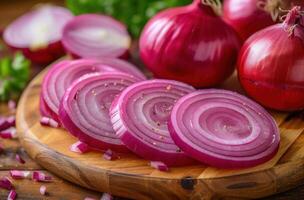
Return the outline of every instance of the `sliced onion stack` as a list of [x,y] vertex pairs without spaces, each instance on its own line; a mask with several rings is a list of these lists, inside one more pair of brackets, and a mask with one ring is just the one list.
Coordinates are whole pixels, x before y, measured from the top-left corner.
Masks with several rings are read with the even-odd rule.
[[128,74],[117,72],[110,72],[106,73],[98,73],[87,75],[74,82],[65,94],[62,100],[59,111],[61,121],[65,128],[73,135],[77,137],[80,141],[85,143],[94,149],[99,150],[106,150],[110,149],[114,151],[122,152],[126,152],[127,148],[122,144],[112,127],[109,114],[109,108],[114,98],[119,94],[127,87],[141,80],[140,79]]
[[176,146],[171,138],[167,127],[167,123],[173,106],[178,99],[191,92],[196,91],[193,87],[176,81],[164,80],[150,80],[134,84],[123,91],[112,105],[110,110],[112,125],[118,136],[127,147],[136,154],[148,160],[155,161],[160,161],[170,166],[177,166],[191,164],[194,161],[187,156]]
[[48,5],[44,5],[24,15],[17,19],[6,28],[3,35],[4,41],[12,48],[16,50],[21,50],[24,54],[28,58],[37,63],[47,63],[52,61],[56,59],[65,54],[64,50],[61,44],[61,40],[63,28],[70,19],[74,18],[70,11],[62,7]]
[[107,57],[126,58],[128,55],[128,51],[131,45],[131,38],[127,31],[126,26],[121,23],[113,18],[107,16],[95,14],[85,14],[76,17],[67,24],[64,29],[63,34],[63,39],[62,41],[65,49],[75,57],[79,58],[94,58]]
[[130,74],[137,77],[142,80],[146,79],[144,75],[133,65],[125,61],[117,59],[104,58],[99,60],[87,59],[83,59],[72,61],[62,61],[54,65],[48,72],[43,81],[41,94],[40,99],[40,111],[43,116],[49,117],[59,122],[58,116],[58,112],[60,101],[68,87],[77,79],[86,74],[91,73],[99,72],[120,71]]
[[190,156],[202,162],[218,168],[234,168],[251,167],[265,162],[273,157],[276,153],[279,147],[280,137],[278,128],[274,120],[266,110],[248,98],[233,92],[222,90],[215,90],[211,89],[198,91],[185,96],[176,103],[172,111],[169,124],[169,128],[172,138],[179,147]]

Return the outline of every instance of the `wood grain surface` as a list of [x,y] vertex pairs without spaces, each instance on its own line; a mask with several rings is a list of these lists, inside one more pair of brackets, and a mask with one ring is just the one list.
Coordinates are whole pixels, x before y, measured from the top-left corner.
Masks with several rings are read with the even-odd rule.
[[[132,154],[122,154],[120,159],[116,161],[107,161],[102,159],[102,154],[97,152],[93,152],[81,155],[69,151],[69,146],[78,141],[63,129],[57,129],[41,126],[39,122],[40,117],[39,110],[39,96],[42,79],[45,73],[45,70],[35,78],[25,91],[18,106],[17,117],[17,126],[21,142],[24,147],[32,158],[44,167],[63,178],[87,188],[103,192],[107,192],[124,197],[140,199],[224,199],[237,198],[241,199],[256,198],[260,198],[284,191],[298,185],[304,180],[304,171],[302,170],[304,163],[304,149],[298,141],[302,141],[304,136],[301,134],[304,130],[304,119],[300,113],[283,113],[271,112],[280,128],[281,142],[279,150],[275,157],[266,163],[256,167],[238,170],[225,170],[201,165],[175,168],[171,168],[169,172],[161,172],[150,167],[148,161],[139,158]],[[225,88],[235,89],[237,82],[234,77],[225,84]]]

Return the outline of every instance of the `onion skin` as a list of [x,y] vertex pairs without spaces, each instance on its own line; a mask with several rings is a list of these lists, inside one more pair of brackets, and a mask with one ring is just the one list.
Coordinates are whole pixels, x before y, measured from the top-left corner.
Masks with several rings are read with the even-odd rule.
[[[24,26],[23,24],[29,24],[29,22],[35,18],[39,18],[44,14],[39,14],[39,12],[50,12],[53,18],[59,17],[63,25],[69,20],[73,18],[72,13],[68,10],[62,7],[54,6],[46,5],[48,6],[42,6],[22,16],[10,24],[4,31],[3,37],[6,44],[14,51],[20,51],[29,59],[33,62],[39,64],[47,64],[57,59],[65,54],[65,51],[62,45],[61,40],[61,33],[54,38],[50,41],[46,40],[42,46],[38,47],[31,47],[32,44],[18,44],[18,42],[15,42],[14,36],[15,32],[23,34],[34,34],[28,32],[24,33],[23,27],[20,27],[21,25]],[[59,29],[63,28],[62,24],[60,27],[55,27]],[[23,35],[20,36],[22,39]],[[26,38],[27,36],[23,36]]]
[[[59,109],[59,113],[60,119],[63,125],[69,132],[71,134],[78,138],[82,142],[89,144],[90,148],[98,151],[111,150],[124,153],[129,151],[121,142],[115,134],[110,121],[110,116],[103,113],[108,111],[109,108],[104,104],[113,103],[104,98],[107,97],[112,98],[112,96],[118,95],[121,91],[121,89],[142,80],[131,75],[119,72],[110,72],[106,73],[100,73],[90,74],[82,77],[73,83],[68,89],[62,99]],[[95,106],[99,109],[96,116],[92,115],[92,108],[89,106]],[[95,101],[90,104],[85,104],[83,103],[93,100]],[[103,99],[104,102],[97,101],[96,98]],[[81,91],[86,89],[86,93]],[[98,124],[96,124],[96,120],[98,120]],[[101,96],[106,94],[108,96]],[[98,128],[98,134],[96,131]],[[81,116],[77,115],[81,114]]]
[[[278,0],[225,0],[223,4],[223,20],[234,28],[241,38],[244,41],[253,34],[258,31],[279,22],[279,16],[278,16],[276,20],[272,18],[270,13],[258,7],[259,2],[274,2]],[[291,3],[294,5],[299,5],[304,6],[304,2],[301,0],[282,0],[279,6],[283,9],[291,9]],[[276,12],[279,14],[279,8],[274,8],[274,12]]]
[[[238,74],[241,84],[249,96],[257,101],[264,106],[273,109],[281,111],[292,111],[299,110],[304,108],[304,69],[303,65],[304,61],[304,31],[303,26],[296,26],[292,34],[286,30],[294,24],[289,24],[289,26],[286,21],[283,23],[269,27],[258,32],[247,40],[241,50],[238,65]],[[303,16],[299,17],[303,20]]]
[[151,19],[145,27],[141,35],[139,43],[140,49],[140,55],[147,68],[158,78],[171,79],[184,82],[196,87],[207,87],[219,84],[231,75],[234,69],[240,44],[239,38],[233,29],[217,16],[215,14],[210,7],[201,4],[201,1],[194,1],[191,5],[184,7],[173,8],[161,12]]
[[280,139],[279,130],[274,120],[269,113],[259,105],[246,97],[230,91],[210,89],[211,90],[202,90],[188,94],[177,101],[172,111],[168,126],[172,138],[177,145],[189,156],[211,166],[219,168],[230,168],[234,169],[248,167],[252,167],[267,161],[273,157],[278,151]]

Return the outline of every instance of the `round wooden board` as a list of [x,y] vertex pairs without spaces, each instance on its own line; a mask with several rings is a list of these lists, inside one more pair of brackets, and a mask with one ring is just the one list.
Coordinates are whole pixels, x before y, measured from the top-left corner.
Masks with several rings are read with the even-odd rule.
[[[175,168],[171,168],[169,172],[160,172],[150,167],[148,161],[139,158],[134,155],[121,155],[121,159],[114,161],[107,161],[102,158],[102,153],[92,152],[81,155],[69,151],[69,146],[77,141],[64,130],[40,126],[39,97],[41,82],[45,72],[41,72],[30,84],[22,96],[18,106],[17,115],[17,128],[21,143],[33,159],[50,171],[65,179],[85,187],[102,192],[107,192],[118,196],[141,200],[148,199],[155,199],[160,200],[173,199],[243,199],[263,197],[287,190],[302,183],[304,179],[304,137],[302,133],[304,129],[304,121],[302,113],[272,113],[280,127],[281,135],[281,145],[278,153],[273,159],[266,163],[253,168],[237,170],[224,170],[201,165]],[[233,78],[223,87],[234,88],[235,78]]]

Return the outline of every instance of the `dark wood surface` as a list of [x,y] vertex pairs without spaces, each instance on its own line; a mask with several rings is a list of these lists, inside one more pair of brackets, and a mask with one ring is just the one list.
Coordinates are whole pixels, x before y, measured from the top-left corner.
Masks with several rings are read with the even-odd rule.
[[[44,197],[39,194],[39,188],[41,184],[31,182],[27,180],[21,181],[14,181],[14,184],[18,193],[19,199],[31,200],[42,199],[83,199],[87,196],[98,198],[102,195],[100,193],[94,192],[77,186],[61,179],[52,174],[56,181],[43,185],[46,185],[50,194],[48,197]],[[4,145],[5,149],[4,153],[0,153],[0,177],[8,175],[10,169],[43,170],[41,166],[40,166],[30,159],[21,147],[19,142],[16,140],[4,140],[0,139],[0,143]],[[28,10],[37,3],[46,2],[51,2],[63,5],[63,0],[46,0],[42,1],[36,0],[0,0],[0,29],[4,28],[9,22],[21,14]],[[263,200],[285,200],[304,199],[304,186],[290,190],[287,192],[266,198]],[[26,161],[26,163],[22,165],[15,161],[15,156],[16,152],[20,153]],[[8,110],[4,104],[0,104],[0,115],[8,114]],[[0,189],[0,199],[6,199],[7,191]],[[34,71],[38,71],[42,68],[35,68]],[[287,178],[285,181],[290,182]]]

